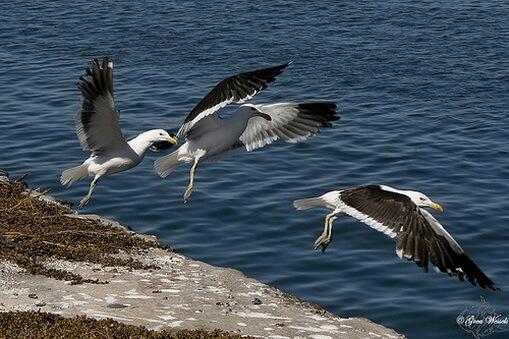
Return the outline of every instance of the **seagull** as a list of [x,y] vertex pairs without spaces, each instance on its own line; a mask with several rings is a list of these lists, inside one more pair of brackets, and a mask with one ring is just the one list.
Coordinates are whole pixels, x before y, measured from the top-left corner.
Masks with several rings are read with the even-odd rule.
[[108,175],[127,170],[136,166],[141,162],[147,150],[151,148],[156,151],[158,147],[167,148],[168,144],[173,145],[177,144],[177,137],[163,129],[155,129],[144,132],[131,140],[126,141],[119,126],[118,119],[119,114],[115,106],[113,91],[113,61],[108,58],[104,58],[101,65],[96,58],[90,67],[86,69],[86,75],[80,77],[80,81],[76,84],[82,95],[82,105],[76,119],[76,129],[78,138],[83,149],[93,153],[82,165],[65,170],[60,177],[61,184],[69,186],[87,176],[93,176],[88,193],[80,202],[79,206],[84,207],[88,203],[99,180]]
[[443,272],[462,281],[467,280],[473,285],[498,290],[493,281],[485,275],[477,265],[466,255],[461,247],[454,239],[432,215],[421,207],[428,207],[440,212],[444,212],[442,206],[432,201],[421,192],[397,189],[383,185],[367,185],[335,191],[331,191],[318,197],[294,201],[294,207],[299,210],[303,210],[315,207],[324,207],[333,211],[325,217],[324,232],[315,240],[315,249],[321,246],[323,253],[332,240],[332,222],[340,216],[350,216],[364,223],[396,240],[396,252],[398,256],[414,262],[427,273],[429,259],[436,270]]
[[278,66],[242,73],[227,78],[218,83],[191,111],[177,133],[178,138],[185,137],[186,141],[178,150],[155,161],[155,169],[162,178],[166,177],[181,163],[192,163],[189,183],[184,195],[184,204],[188,201],[193,189],[196,170],[198,165],[206,161],[214,160],[234,151],[252,151],[280,139],[293,143],[306,139],[318,132],[321,127],[332,127],[331,121],[338,120],[335,103],[329,102],[311,102],[295,103],[291,102],[255,105],[251,104],[242,104],[232,116],[224,118],[215,113],[220,109],[233,102],[240,103],[251,98],[264,89],[291,63]]

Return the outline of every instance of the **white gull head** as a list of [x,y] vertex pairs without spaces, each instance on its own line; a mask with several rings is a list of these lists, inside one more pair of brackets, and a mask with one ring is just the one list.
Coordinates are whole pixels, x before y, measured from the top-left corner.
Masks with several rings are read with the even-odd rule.
[[389,191],[401,194],[408,196],[414,204],[415,204],[419,207],[429,207],[439,212],[443,212],[443,207],[439,204],[433,201],[422,192],[405,190],[399,190],[385,185],[381,185],[383,190]]

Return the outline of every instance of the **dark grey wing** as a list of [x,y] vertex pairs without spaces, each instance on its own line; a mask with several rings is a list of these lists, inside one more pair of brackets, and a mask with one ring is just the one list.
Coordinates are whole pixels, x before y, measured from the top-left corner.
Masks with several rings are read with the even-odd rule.
[[240,103],[253,97],[258,93],[267,87],[267,84],[274,81],[277,76],[282,73],[285,68],[291,64],[291,62],[282,65],[243,73],[232,76],[225,79],[220,82],[191,110],[177,134],[178,138],[184,136],[197,123],[204,118],[213,114],[220,109],[233,102]]
[[86,75],[82,76],[77,84],[82,96],[82,104],[81,109],[76,118],[76,129],[79,140],[84,150],[89,150],[95,153],[99,153],[105,150],[115,148],[126,144],[118,123],[118,112],[116,109],[113,94],[113,61],[108,58],[104,58],[101,66],[96,58],[90,67],[86,71]]
[[240,143],[235,146],[244,146],[247,151],[251,151],[271,143],[279,139],[283,139],[287,142],[293,143],[304,140],[314,135],[322,128],[327,128],[332,127],[332,122],[339,119],[336,109],[336,104],[332,102],[307,102],[303,103],[282,103],[262,105],[253,105],[257,110],[263,113],[270,115],[271,120],[269,121],[261,117],[255,117],[250,119],[245,130],[239,139]]
[[435,231],[439,241],[431,241],[432,247],[431,254],[437,258],[431,260],[437,269],[452,276],[456,276],[461,280],[467,279],[471,284],[479,286],[483,288],[489,288],[495,290],[499,290],[491,279],[485,275],[482,271],[463,251],[460,246],[460,251],[456,250],[459,246],[449,233],[443,227],[430,213],[422,209],[420,211]]
[[340,199],[343,203],[340,210],[375,229],[388,235],[393,238],[397,237],[396,251],[398,255],[416,263],[420,267],[427,271],[429,260],[440,271],[459,278],[460,281],[466,280],[483,288],[497,289],[491,279],[487,277],[475,263],[466,255],[458,244],[446,230],[426,211],[421,209],[411,201],[409,197],[395,192],[383,190],[379,185],[369,185],[341,191]]

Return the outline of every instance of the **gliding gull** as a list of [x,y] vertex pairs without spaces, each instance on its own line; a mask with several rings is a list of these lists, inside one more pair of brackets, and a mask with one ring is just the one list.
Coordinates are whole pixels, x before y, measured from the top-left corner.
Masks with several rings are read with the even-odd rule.
[[443,208],[422,193],[414,191],[400,190],[384,185],[368,185],[336,191],[328,192],[318,197],[293,201],[298,211],[315,207],[323,207],[333,211],[325,217],[325,224],[323,233],[315,242],[315,249],[321,246],[323,253],[332,240],[332,222],[339,217],[348,215],[364,223],[396,240],[396,252],[398,256],[414,262],[427,272],[429,260],[437,271],[443,272],[462,281],[467,280],[473,285],[498,290],[493,281],[485,275],[477,265],[466,255],[461,247],[454,239],[432,215],[420,207],[429,207],[441,212]]

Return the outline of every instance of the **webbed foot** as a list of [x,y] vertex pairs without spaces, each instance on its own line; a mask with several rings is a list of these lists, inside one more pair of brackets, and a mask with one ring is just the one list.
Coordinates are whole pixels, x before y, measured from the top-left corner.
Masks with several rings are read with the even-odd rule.
[[188,188],[185,192],[183,196],[183,201],[185,205],[189,200],[190,197],[192,193],[192,187],[191,187],[189,188]]
[[331,242],[331,237],[329,237],[326,233],[322,233],[316,240],[314,244],[314,248],[316,251],[320,246],[323,254],[329,245]]

